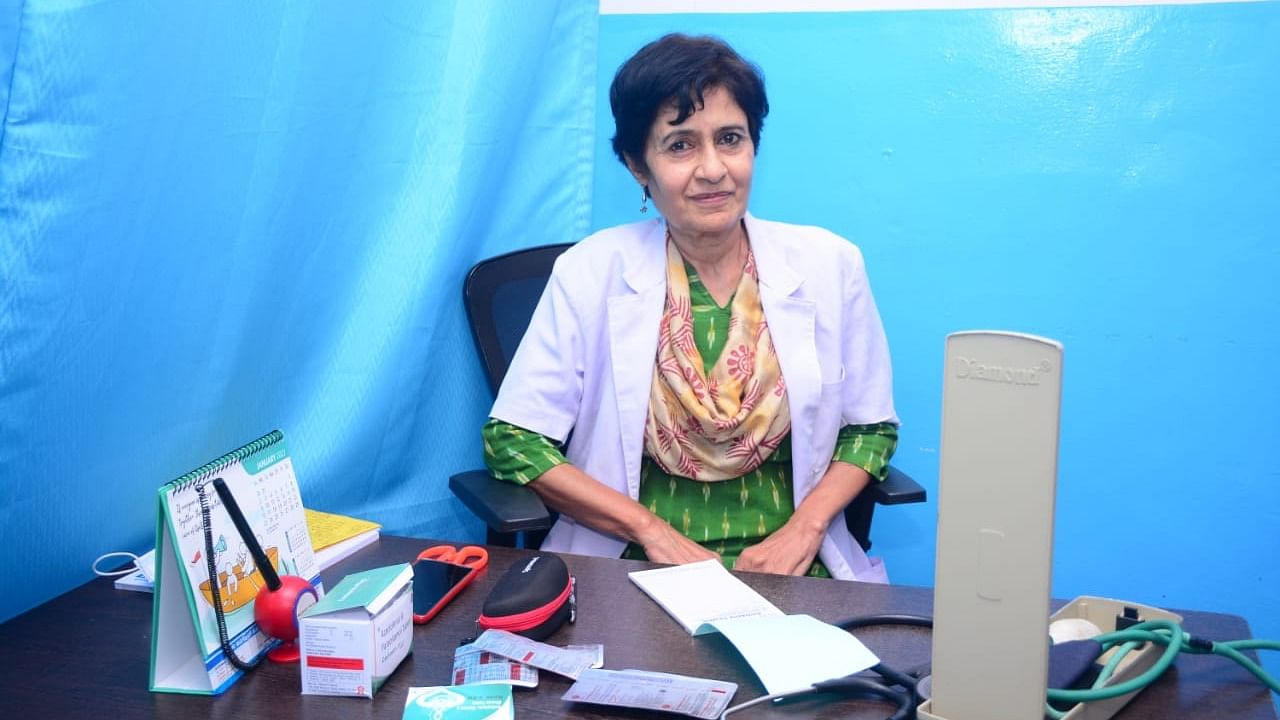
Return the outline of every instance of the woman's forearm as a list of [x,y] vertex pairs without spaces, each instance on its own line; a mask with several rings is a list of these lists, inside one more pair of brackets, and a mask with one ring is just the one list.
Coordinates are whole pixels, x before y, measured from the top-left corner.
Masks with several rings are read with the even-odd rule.
[[660,520],[636,501],[594,479],[572,464],[565,463],[549,469],[528,485],[551,507],[598,531],[637,543],[648,527]]
[[641,545],[651,561],[677,564],[712,558],[718,556],[687,538],[635,500],[601,483],[567,462],[549,469],[528,485],[552,508],[593,529]]
[[832,461],[822,479],[796,508],[791,521],[812,532],[824,535],[830,523],[871,483],[871,477],[862,467],[839,461]]

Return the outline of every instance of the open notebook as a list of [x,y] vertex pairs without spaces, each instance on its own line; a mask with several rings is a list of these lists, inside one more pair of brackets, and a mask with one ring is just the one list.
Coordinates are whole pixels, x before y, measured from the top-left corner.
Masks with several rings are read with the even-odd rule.
[[[839,628],[803,614],[787,615],[723,567],[719,560],[712,560],[629,573],[630,579],[693,636],[719,632],[733,643],[771,694],[807,688],[815,683],[863,671],[878,663],[878,658],[852,635]],[[815,579],[815,583],[841,581]]]

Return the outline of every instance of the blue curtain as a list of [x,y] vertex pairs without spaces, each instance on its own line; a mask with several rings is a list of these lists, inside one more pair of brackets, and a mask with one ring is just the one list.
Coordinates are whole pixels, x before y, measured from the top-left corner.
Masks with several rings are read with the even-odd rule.
[[341,3],[279,2],[185,3],[0,0],[0,96],[5,112],[0,147],[0,577],[10,578],[0,599],[1,620],[87,579],[91,560],[109,550],[150,548],[160,484],[278,426],[286,433],[307,506],[379,520],[387,532],[479,540],[481,527],[449,497],[447,474],[480,464],[478,431],[490,404],[459,301],[462,275],[476,259],[516,247],[577,239],[589,231],[597,16],[592,0],[527,3],[493,1]]

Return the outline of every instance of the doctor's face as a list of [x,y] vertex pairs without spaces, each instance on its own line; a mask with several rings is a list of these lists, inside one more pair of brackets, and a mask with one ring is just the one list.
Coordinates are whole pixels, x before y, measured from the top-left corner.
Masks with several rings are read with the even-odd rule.
[[645,148],[646,174],[632,166],[632,171],[638,181],[648,186],[654,204],[666,219],[672,234],[677,240],[696,237],[707,238],[736,232],[747,209],[754,165],[754,146],[749,135],[746,115],[727,90],[717,87],[705,93],[703,106],[678,125],[671,124],[678,114],[674,106],[665,107],[653,122]]

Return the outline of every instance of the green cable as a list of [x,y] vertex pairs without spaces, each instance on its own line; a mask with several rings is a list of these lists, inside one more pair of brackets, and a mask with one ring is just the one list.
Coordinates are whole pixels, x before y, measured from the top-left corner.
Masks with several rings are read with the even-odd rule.
[[1276,641],[1263,639],[1245,639],[1241,640],[1227,641],[1215,643],[1215,645],[1224,645],[1239,650],[1261,649],[1276,650],[1280,650],[1280,641]]
[[[1255,662],[1243,654],[1230,643],[1215,643],[1214,650],[1215,654],[1220,654],[1233,660],[1250,672],[1258,679],[1270,688],[1273,692],[1280,693],[1280,683],[1268,674]],[[1280,643],[1265,641],[1271,643],[1262,649],[1280,650]]]
[[1140,647],[1143,643],[1137,640],[1130,640],[1122,645],[1112,655],[1098,675],[1093,684],[1094,688],[1104,686],[1107,680],[1109,680],[1128,653]]
[[[1168,669],[1180,652],[1195,654],[1214,654],[1231,659],[1248,671],[1274,692],[1280,693],[1280,682],[1265,672],[1259,664],[1243,654],[1242,650],[1280,650],[1280,642],[1261,639],[1249,639],[1193,645],[1188,634],[1176,623],[1161,618],[1135,624],[1127,629],[1101,635],[1095,638],[1102,646],[1104,652],[1119,646],[1101,670],[1092,688],[1083,690],[1051,689],[1047,692],[1048,701],[1073,704],[1108,699],[1143,689]],[[1147,670],[1132,679],[1105,687],[1126,655],[1146,642],[1158,643],[1167,646],[1159,659]],[[1061,720],[1068,713],[1046,704],[1045,715],[1054,720]]]
[[[1133,640],[1141,640],[1167,643],[1166,649],[1152,667],[1132,679],[1104,687],[1096,687],[1084,690],[1050,689],[1047,696],[1050,701],[1074,703],[1100,700],[1120,696],[1143,688],[1155,680],[1171,665],[1181,649],[1184,633],[1179,625],[1168,620],[1156,619],[1139,623],[1125,630],[1102,635],[1095,638],[1106,650],[1115,645]],[[1151,630],[1159,629],[1168,630],[1171,636],[1167,638]]]

